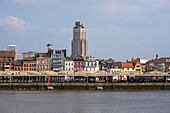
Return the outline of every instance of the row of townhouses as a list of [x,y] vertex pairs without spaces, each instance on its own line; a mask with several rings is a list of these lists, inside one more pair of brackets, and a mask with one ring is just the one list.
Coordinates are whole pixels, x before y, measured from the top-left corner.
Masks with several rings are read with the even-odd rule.
[[103,60],[90,57],[83,58],[81,57],[67,57],[66,54],[66,49],[62,50],[53,50],[49,48],[47,53],[39,53],[31,51],[22,53],[22,60],[20,60],[15,58],[15,51],[13,50],[0,50],[0,71],[53,71],[57,72],[62,71],[74,71],[72,72],[81,71],[87,71],[92,72],[101,71],[105,71],[108,73],[120,72],[129,73],[143,73],[155,71],[155,70],[161,72],[170,72],[170,57],[164,57],[160,58],[156,57],[155,59],[149,60],[144,60],[139,58],[135,59],[130,60],[132,61],[120,62],[122,61],[116,62],[111,59],[107,60]]

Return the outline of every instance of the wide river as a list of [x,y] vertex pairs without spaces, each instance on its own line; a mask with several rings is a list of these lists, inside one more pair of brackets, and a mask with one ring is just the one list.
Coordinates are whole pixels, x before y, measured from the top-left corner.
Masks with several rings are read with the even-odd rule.
[[170,113],[170,91],[149,91],[129,92],[124,92],[102,91],[0,91],[0,113]]

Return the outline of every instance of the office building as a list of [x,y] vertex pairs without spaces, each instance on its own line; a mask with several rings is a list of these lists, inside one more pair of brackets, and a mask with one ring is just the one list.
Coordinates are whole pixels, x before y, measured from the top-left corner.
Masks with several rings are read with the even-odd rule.
[[48,51],[48,55],[50,58],[51,59],[50,64],[50,70],[58,72],[59,71],[64,71],[64,64],[66,57],[66,49],[62,50],[50,50]]
[[72,48],[72,57],[83,57],[83,58],[88,56],[88,41],[86,39],[86,30],[84,26],[84,23],[79,21],[77,22],[75,22],[75,27],[73,29],[73,33]]
[[14,50],[15,51],[15,55],[14,60],[17,60],[19,58],[19,54],[17,54],[17,46],[15,45],[8,45],[7,50],[12,51],[10,50]]

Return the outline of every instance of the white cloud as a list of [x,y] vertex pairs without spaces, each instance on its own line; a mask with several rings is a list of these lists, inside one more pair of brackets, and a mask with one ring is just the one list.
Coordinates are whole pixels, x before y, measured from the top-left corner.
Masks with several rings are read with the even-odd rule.
[[27,22],[23,20],[16,17],[10,16],[8,16],[4,18],[0,18],[0,27],[12,29],[20,30],[21,31],[26,30],[31,28],[31,25],[29,21]]

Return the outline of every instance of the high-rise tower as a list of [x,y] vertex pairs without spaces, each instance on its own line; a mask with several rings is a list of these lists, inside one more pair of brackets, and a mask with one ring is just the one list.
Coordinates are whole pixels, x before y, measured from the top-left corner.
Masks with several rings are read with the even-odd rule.
[[88,55],[88,41],[86,39],[86,29],[84,27],[84,23],[79,21],[77,22],[75,22],[75,27],[73,29],[73,33],[72,48],[72,57],[87,57]]
[[7,50],[11,50],[9,51],[14,50],[15,51],[15,55],[14,60],[17,60],[19,58],[19,54],[17,54],[17,46],[15,45],[8,45]]

